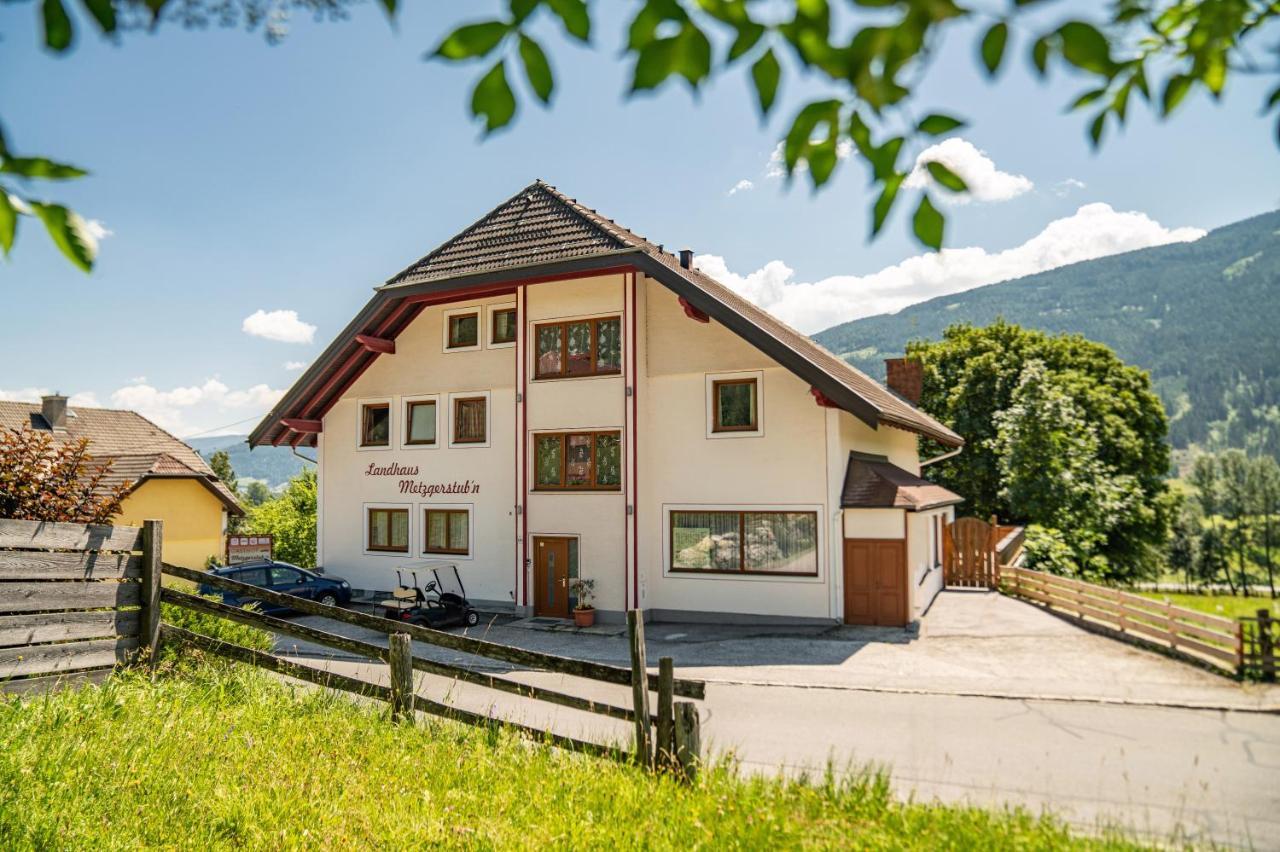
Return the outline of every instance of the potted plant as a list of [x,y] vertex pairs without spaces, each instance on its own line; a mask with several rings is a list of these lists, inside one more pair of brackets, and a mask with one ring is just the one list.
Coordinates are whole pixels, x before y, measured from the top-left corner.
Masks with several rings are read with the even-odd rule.
[[575,578],[570,584],[577,601],[573,612],[575,624],[579,628],[593,626],[595,617],[593,602],[594,579]]

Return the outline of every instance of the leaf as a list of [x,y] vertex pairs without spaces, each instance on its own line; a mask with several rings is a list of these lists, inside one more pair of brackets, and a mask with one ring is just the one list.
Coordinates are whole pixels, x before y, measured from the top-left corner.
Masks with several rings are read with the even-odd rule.
[[1105,121],[1107,114],[1106,110],[1102,110],[1093,120],[1090,125],[1089,134],[1092,146],[1096,149],[1100,145],[1105,127]]
[[872,165],[875,178],[879,180],[886,180],[888,176],[896,171],[897,158],[904,143],[904,136],[891,137],[878,147],[874,149],[869,159]]
[[1088,91],[1082,94],[1072,103],[1068,109],[1070,111],[1074,111],[1095,102],[1107,93],[1107,88],[1104,87]]
[[545,53],[536,41],[521,33],[519,41],[519,51],[529,83],[539,98],[543,103],[549,103],[554,86],[554,80],[551,68]]
[[664,39],[651,42],[640,49],[633,72],[631,92],[653,89],[663,82],[672,72],[674,46],[674,39]]
[[728,53],[727,61],[732,62],[741,57],[748,52],[755,46],[766,31],[765,26],[752,22],[747,22],[740,25],[737,30],[737,35]]
[[590,12],[584,0],[548,0],[547,5],[561,20],[567,33],[580,41],[585,42],[589,41],[591,25]]
[[945,220],[941,213],[935,208],[927,194],[922,196],[913,218],[913,231],[918,240],[925,245],[936,250],[940,250],[943,240]]
[[1164,90],[1162,100],[1162,112],[1164,116],[1170,115],[1190,91],[1194,78],[1188,75],[1174,75],[1168,81]]
[[762,116],[767,116],[773,106],[777,92],[781,69],[772,49],[768,49],[752,66],[751,73],[757,95]]
[[883,188],[873,207],[873,220],[871,233],[873,237],[879,233],[885,223],[895,201],[899,190],[906,176],[901,173],[896,173],[885,180]]
[[18,213],[5,189],[0,186],[0,247],[7,258],[14,243],[17,225]]
[[380,4],[383,8],[384,12],[389,19],[394,19],[398,10],[398,0],[380,0]]
[[1101,74],[1109,74],[1115,66],[1110,56],[1109,44],[1105,36],[1093,25],[1079,21],[1071,21],[1061,26],[1057,31],[1062,40],[1062,56],[1068,62],[1083,70]]
[[508,124],[514,116],[516,109],[516,101],[506,77],[504,62],[500,59],[484,76],[477,84],[472,94],[471,109],[473,116],[485,118],[485,129],[486,135]]
[[60,0],[43,0],[42,7],[42,16],[44,31],[45,45],[54,51],[61,52],[69,48],[73,39],[72,23],[65,8]]
[[965,126],[965,122],[950,116],[935,113],[927,116],[918,123],[917,130],[922,133],[932,136],[942,135]]
[[84,220],[77,214],[60,205],[30,202],[33,213],[42,220],[52,240],[65,256],[85,272],[91,271],[96,254],[96,243],[88,234]]
[[980,52],[983,63],[989,75],[994,75],[1002,61],[1008,38],[1008,25],[1004,21],[1000,21],[989,28],[982,39]]
[[1046,73],[1050,49],[1050,44],[1047,37],[1042,37],[1033,42],[1032,53],[1032,61],[1039,74],[1043,77]]
[[963,192],[967,190],[967,185],[964,180],[943,163],[936,161],[928,161],[925,165],[933,179],[942,186],[954,192]]
[[509,7],[514,23],[519,24],[525,20],[537,9],[540,4],[540,0],[510,0]]
[[87,175],[86,171],[74,166],[58,163],[42,157],[23,158],[13,157],[4,159],[0,164],[0,173],[16,174],[28,178],[55,180],[61,180],[78,178]]
[[431,55],[454,61],[483,56],[493,51],[511,30],[509,23],[495,20],[461,26],[449,34]]
[[[1280,104],[1280,87],[1277,87],[1270,95],[1267,100],[1264,111],[1269,111],[1279,104]],[[3,153],[3,140],[0,136],[0,153]]]
[[114,5],[112,0],[80,0],[98,24],[100,29],[104,33],[112,33],[116,31],[117,23]]

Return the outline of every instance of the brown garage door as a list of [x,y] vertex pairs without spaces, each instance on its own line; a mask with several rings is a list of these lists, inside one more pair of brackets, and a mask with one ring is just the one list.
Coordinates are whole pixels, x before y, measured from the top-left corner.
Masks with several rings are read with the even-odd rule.
[[905,626],[907,622],[907,596],[905,542],[901,540],[846,539],[844,543],[844,619],[847,624]]

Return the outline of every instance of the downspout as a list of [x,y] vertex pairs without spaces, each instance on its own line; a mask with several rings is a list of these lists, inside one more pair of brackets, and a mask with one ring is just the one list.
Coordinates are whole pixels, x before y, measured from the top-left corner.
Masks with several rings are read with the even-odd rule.
[[918,466],[922,468],[933,464],[956,456],[963,451],[963,447],[959,447],[952,450],[926,460],[919,462]]

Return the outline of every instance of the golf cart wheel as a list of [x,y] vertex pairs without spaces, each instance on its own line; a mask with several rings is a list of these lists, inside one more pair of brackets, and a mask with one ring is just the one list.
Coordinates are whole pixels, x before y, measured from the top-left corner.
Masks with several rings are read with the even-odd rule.
[[468,626],[476,626],[479,621],[479,615],[477,611],[473,610],[468,610],[465,619],[465,624]]
[[338,602],[336,595],[332,593],[323,593],[317,600],[318,603],[325,606],[336,606]]

